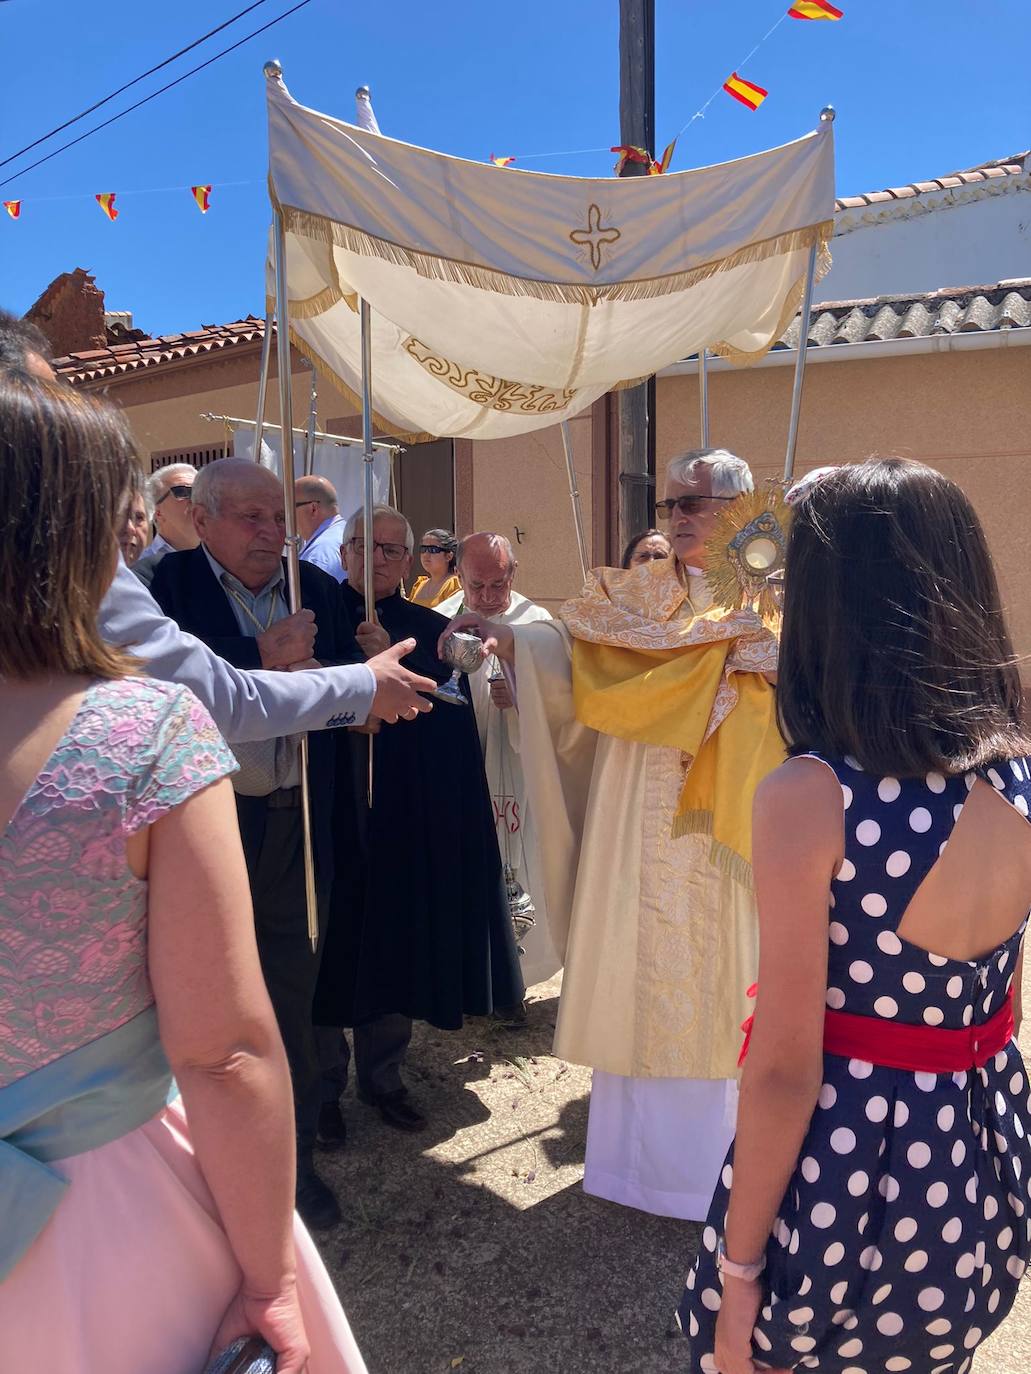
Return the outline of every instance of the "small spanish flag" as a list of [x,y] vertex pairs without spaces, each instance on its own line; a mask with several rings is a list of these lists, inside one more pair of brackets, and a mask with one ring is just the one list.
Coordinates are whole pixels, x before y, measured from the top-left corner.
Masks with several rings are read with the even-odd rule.
[[843,12],[825,0],[795,0],[787,12],[787,16],[800,20],[828,20],[833,21],[840,20],[843,16]]
[[19,219],[21,212],[21,206],[22,202],[19,200],[13,200],[9,201],[4,201],[3,205],[9,215],[13,219]]
[[119,212],[115,207],[116,193],[96,193],[95,198],[103,213],[112,221],[117,219]]
[[504,168],[509,166],[516,161],[515,156],[497,155],[491,153],[489,161],[496,166]]
[[210,194],[212,187],[211,185],[197,185],[190,188],[194,199],[201,213],[206,213],[210,205]]
[[656,161],[652,161],[649,167],[649,175],[659,175],[667,172],[671,161],[676,142],[675,138],[665,149],[660,160]]
[[742,78],[735,71],[723,85],[723,90],[728,94],[754,112],[767,97],[770,92],[763,88]]

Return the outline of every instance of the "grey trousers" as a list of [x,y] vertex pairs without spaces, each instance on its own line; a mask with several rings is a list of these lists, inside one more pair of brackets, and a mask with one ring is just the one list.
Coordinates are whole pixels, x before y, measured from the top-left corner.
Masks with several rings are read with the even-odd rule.
[[[412,1019],[400,1014],[388,1014],[356,1027],[351,1033],[354,1040],[354,1057],[358,1091],[362,1096],[373,1099],[406,1090],[400,1072],[412,1035]],[[314,1033],[321,1073],[321,1099],[323,1103],[337,1102],[347,1086],[351,1056],[351,1049],[344,1031],[336,1028],[315,1027]]]

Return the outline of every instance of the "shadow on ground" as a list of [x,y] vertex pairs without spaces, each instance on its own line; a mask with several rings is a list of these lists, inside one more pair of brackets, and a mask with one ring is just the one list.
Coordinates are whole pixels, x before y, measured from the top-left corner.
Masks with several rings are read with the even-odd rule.
[[687,1348],[672,1326],[672,1314],[697,1243],[697,1226],[653,1217],[588,1197],[581,1187],[590,1072],[551,1056],[557,984],[536,988],[526,1029],[508,1030],[480,1020],[453,1034],[417,1026],[408,1064],[413,1095],[431,1118],[428,1131],[410,1137],[391,1130],[349,1094],[344,1104],[350,1135],[345,1152],[318,1155],[319,1167],[342,1199],[345,1222],[317,1238],[372,1374],[435,1374],[456,1369],[465,1374],[527,1374],[548,1369],[568,1374],[656,1374],[685,1368]]

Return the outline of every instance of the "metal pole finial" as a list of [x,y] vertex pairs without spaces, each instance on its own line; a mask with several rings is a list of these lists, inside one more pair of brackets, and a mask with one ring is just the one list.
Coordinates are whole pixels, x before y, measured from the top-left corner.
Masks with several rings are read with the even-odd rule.
[[833,106],[829,105],[820,110],[820,121],[823,123],[833,123],[836,117],[836,112]]
[[282,65],[279,59],[274,58],[265,62],[263,66],[263,73],[267,79],[281,79],[283,70]]
[[363,98],[367,100],[371,99],[371,92],[368,85],[361,85],[356,89],[355,96],[356,99],[361,99]]

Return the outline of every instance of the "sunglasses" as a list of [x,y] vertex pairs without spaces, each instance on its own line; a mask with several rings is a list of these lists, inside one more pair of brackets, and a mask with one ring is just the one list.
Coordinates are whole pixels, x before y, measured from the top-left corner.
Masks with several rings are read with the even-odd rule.
[[706,509],[707,505],[712,502],[734,501],[737,496],[717,496],[705,497],[693,495],[689,495],[673,499],[667,499],[655,502],[655,510],[658,517],[665,520],[670,519],[675,511],[685,515],[691,515],[699,513]]
[[[381,549],[386,560],[392,562],[401,561],[409,552],[404,544],[388,543],[373,541],[373,551],[377,548]],[[355,554],[359,556],[364,556],[366,547],[364,539],[357,538],[351,540],[350,544]]]
[[450,548],[437,544],[421,544],[418,551],[422,554],[429,554],[433,555],[453,552]]
[[640,563],[646,561],[658,561],[667,559],[670,555],[664,552],[642,550],[633,554],[632,556],[633,561]]
[[155,507],[159,505],[170,496],[174,496],[176,500],[183,501],[187,501],[191,500],[192,494],[192,486],[185,484],[177,484],[170,487],[155,503]]

